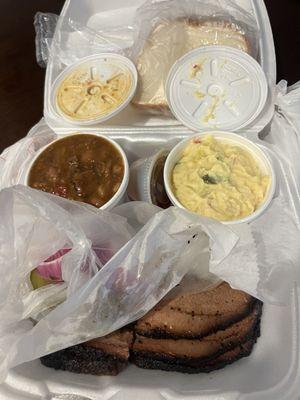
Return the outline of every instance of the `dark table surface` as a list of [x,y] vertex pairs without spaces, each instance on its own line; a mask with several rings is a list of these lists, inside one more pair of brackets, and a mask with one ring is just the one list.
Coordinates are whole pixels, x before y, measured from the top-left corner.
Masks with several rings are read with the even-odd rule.
[[[0,65],[0,113],[1,117],[0,122],[0,151],[6,147],[26,135],[29,129],[42,117],[43,107],[43,88],[45,71],[37,65],[35,57],[35,36],[33,24],[33,18],[36,11],[59,13],[64,2],[63,0],[1,0],[2,11],[0,29],[0,53],[2,57]],[[299,21],[300,11],[300,0],[265,0],[269,13],[274,35],[277,58],[277,79],[287,79],[290,85],[300,79],[300,59],[299,55],[300,45],[300,25]]]

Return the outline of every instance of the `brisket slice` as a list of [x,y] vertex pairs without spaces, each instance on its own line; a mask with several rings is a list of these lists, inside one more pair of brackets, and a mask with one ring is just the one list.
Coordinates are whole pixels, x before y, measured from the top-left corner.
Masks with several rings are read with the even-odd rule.
[[91,340],[82,344],[65,349],[43,357],[41,361],[45,366],[77,373],[87,373],[95,375],[116,375],[126,367],[130,358],[139,367],[192,373],[201,372],[208,372],[222,367],[242,357],[249,355],[256,340],[259,335],[259,323],[262,305],[261,303],[243,292],[231,289],[229,285],[224,283],[209,291],[193,294],[182,294],[166,298],[161,302],[150,312],[133,326],[127,327],[104,337]]
[[257,301],[252,311],[248,316],[224,330],[207,336],[200,340],[172,339],[152,339],[138,335],[133,345],[131,356],[131,361],[140,367],[145,368],[192,373],[203,372],[209,372],[213,370],[218,369],[244,356],[249,355],[256,340],[260,333],[260,320],[262,309],[262,303]]
[[124,369],[128,365],[129,353],[129,349],[132,344],[133,338],[132,330],[125,328],[102,338],[92,340],[45,356],[41,358],[42,364],[48,367],[78,373],[83,373],[97,375],[116,375]]
[[250,313],[256,300],[253,297],[241,291],[232,289],[227,283],[224,282],[215,288],[205,292],[184,294],[169,300],[163,300],[152,310],[137,322],[135,328],[135,332],[140,335],[155,338],[172,338],[176,339],[185,338],[198,339],[221,329],[224,329]]
[[176,372],[192,374],[201,373],[207,373],[215,371],[235,362],[242,358],[250,355],[252,351],[254,345],[256,341],[256,337],[254,339],[247,341],[231,350],[222,354],[209,362],[203,364],[199,364],[199,366],[192,366],[179,364],[175,364],[141,356],[135,356],[134,362],[138,367],[146,369],[153,369]]

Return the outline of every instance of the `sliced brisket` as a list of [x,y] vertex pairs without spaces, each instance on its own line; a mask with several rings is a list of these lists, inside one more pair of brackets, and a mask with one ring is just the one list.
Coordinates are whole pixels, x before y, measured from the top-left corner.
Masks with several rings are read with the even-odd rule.
[[242,358],[250,355],[257,338],[254,338],[244,343],[239,345],[230,351],[226,352],[212,360],[206,363],[200,364],[197,366],[191,366],[184,364],[172,363],[145,357],[141,355],[135,357],[134,362],[138,367],[146,369],[154,369],[184,373],[192,374],[199,373],[207,373],[215,371],[224,367]]
[[254,303],[254,298],[247,294],[241,291],[232,289],[228,284],[224,282],[215,288],[205,292],[184,294],[170,300],[161,302],[145,316],[138,321],[135,327],[135,332],[141,335],[153,338],[200,338],[218,330],[223,329],[247,315],[252,310]]
[[92,340],[45,356],[41,358],[42,364],[51,368],[64,370],[77,373],[81,373],[97,375],[116,375],[124,369],[128,365],[129,353],[129,348],[132,346],[133,336],[132,330],[126,329],[122,329],[102,338]]
[[137,335],[135,342],[134,340],[131,356],[131,361],[143,368],[154,368],[160,362],[170,365],[170,370],[177,370],[182,372],[185,365],[188,372],[194,368],[196,372],[204,370],[209,366],[208,371],[216,364],[216,359],[225,353],[234,349],[238,348],[245,343],[252,340],[254,344],[259,333],[258,329],[261,315],[262,303],[257,301],[251,313],[240,321],[232,325],[226,329],[207,336],[199,340],[195,340],[181,339],[177,340],[173,339],[153,339]]
[[91,340],[82,344],[65,349],[43,357],[41,361],[45,366],[80,373],[87,373],[95,375],[116,375],[125,368],[130,360],[138,366],[144,368],[190,373],[209,372],[220,368],[250,354],[260,332],[260,320],[262,308],[262,303],[241,291],[231,289],[228,284],[223,283],[217,287],[205,292],[190,294],[178,294],[165,299],[132,327],[126,327],[105,337]]

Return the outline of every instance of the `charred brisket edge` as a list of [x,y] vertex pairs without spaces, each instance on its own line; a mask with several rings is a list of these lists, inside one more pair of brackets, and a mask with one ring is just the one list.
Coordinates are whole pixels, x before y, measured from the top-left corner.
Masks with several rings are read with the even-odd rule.
[[[142,368],[191,373],[210,372],[224,367],[250,354],[255,343],[260,334],[260,321],[262,310],[262,301],[256,300],[251,303],[251,312],[255,306],[257,309],[257,321],[254,327],[241,343],[231,346],[227,346],[213,356],[204,359],[184,358],[165,356],[149,352],[133,352],[130,348],[130,355],[129,359],[120,357],[86,345],[81,344],[52,353],[41,358],[41,363],[48,367],[78,373],[82,373],[98,375],[116,375],[124,369],[130,361]],[[218,357],[225,354],[231,350],[238,348],[239,346],[241,350],[237,356],[218,363]],[[226,324],[226,327],[238,321],[233,318],[230,323]],[[198,360],[196,365],[192,367],[192,361]],[[189,365],[182,364],[183,359],[186,362],[190,361]],[[243,317],[239,316],[238,320],[245,318],[249,311]],[[134,344],[135,338],[135,333],[140,333],[134,330]],[[153,358],[157,355],[160,359]],[[212,364],[204,364],[210,362]]]
[[[206,363],[216,360],[219,356],[240,346],[247,342],[252,342],[252,345],[248,355],[251,353],[252,348],[260,334],[260,323],[262,311],[262,302],[257,300],[256,305],[257,312],[255,324],[251,328],[240,343],[233,343],[227,346],[225,346],[219,351],[207,357],[196,358],[188,357],[175,357],[157,353],[142,351],[135,351],[131,350],[130,355],[130,361],[140,367],[154,369],[161,369],[168,370],[165,368],[160,368],[158,363],[162,363],[162,366],[170,366],[170,371],[187,372],[184,368],[195,372],[206,372],[205,369],[209,369],[208,373],[215,368],[207,365]],[[224,366],[244,356],[242,355],[241,357],[235,358],[230,362],[226,361]]]
[[[215,363],[199,365],[200,366],[193,366],[178,364],[171,364],[167,362],[141,357],[135,357],[135,363],[138,367],[146,369],[154,369],[167,371],[174,372],[186,373],[190,374],[203,373],[207,373],[215,371],[235,362],[242,358],[250,355],[254,345],[257,339],[253,339],[239,345],[240,351],[235,357],[231,357],[222,361],[218,361],[218,356],[215,360]],[[223,354],[226,356],[226,353]]]
[[119,357],[115,355],[107,353],[101,350],[83,345],[80,344],[45,356],[41,358],[41,363],[48,367],[78,373],[109,375],[116,375],[128,365],[128,359]]
[[229,319],[224,323],[217,325],[212,329],[208,329],[208,330],[199,335],[195,335],[186,333],[185,334],[177,335],[173,333],[160,328],[148,329],[150,330],[138,329],[136,326],[134,330],[135,333],[149,338],[156,339],[197,339],[201,339],[204,337],[217,332],[221,330],[225,330],[226,329],[233,324],[243,319],[252,312],[256,305],[259,300],[253,298],[249,304],[246,311],[242,313],[237,314],[233,317]]

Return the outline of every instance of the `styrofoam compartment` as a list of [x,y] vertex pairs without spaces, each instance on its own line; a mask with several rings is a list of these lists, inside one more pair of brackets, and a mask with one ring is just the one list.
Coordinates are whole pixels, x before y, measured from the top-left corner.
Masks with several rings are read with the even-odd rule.
[[[61,14],[55,34],[54,41],[59,43],[62,48],[70,46],[76,48],[76,56],[69,51],[63,52],[59,60],[50,58],[46,75],[44,99],[44,116],[50,127],[61,133],[84,129],[82,126],[71,124],[54,114],[51,109],[51,88],[56,78],[64,69],[75,61],[80,54],[86,55],[84,51],[86,44],[83,32],[70,29],[70,21],[73,21],[71,25],[91,29],[90,33],[100,31],[102,35],[105,29],[120,31],[120,26],[130,26],[134,19],[136,8],[143,4],[144,0],[112,0],[108,2],[100,2],[96,0],[85,2],[81,0],[67,0]],[[238,5],[253,13],[256,18],[261,36],[259,42],[259,61],[267,78],[268,86],[268,98],[263,110],[247,128],[249,133],[259,133],[270,121],[274,111],[274,93],[276,81],[276,67],[275,52],[272,32],[267,12],[263,0],[235,0]],[[134,131],[133,127],[147,127],[160,129],[162,133],[169,134],[175,133],[190,134],[175,118],[161,116],[145,115],[130,104],[117,115],[104,123],[94,125],[88,130],[103,130],[111,135],[117,134],[120,130],[126,134]],[[124,29],[118,43],[125,48],[132,43],[133,37],[130,29]],[[60,33],[63,29],[64,34]]]
[[299,388],[299,382],[295,378],[299,371],[299,355],[298,351],[299,331],[298,307],[299,295],[296,288],[291,295],[291,303],[290,307],[264,306],[261,329],[263,333],[255,347],[251,356],[221,370],[208,374],[184,375],[179,373],[145,370],[132,366],[116,377],[98,377],[87,375],[79,375],[61,371],[56,371],[42,366],[38,360],[18,367],[11,371],[8,378],[0,391],[0,398],[7,400],[35,399],[52,400],[128,400],[136,399],[155,400],[266,400],[293,400],[297,399]]
[[[299,360],[299,293],[296,285],[291,294],[290,305],[282,306],[266,304],[263,311],[260,337],[251,355],[221,370],[208,374],[189,375],[170,372],[143,370],[132,365],[116,377],[81,375],[50,369],[42,366],[38,360],[19,366],[10,371],[5,383],[0,386],[0,400],[34,399],[53,400],[131,400],[135,398],[149,400],[222,400],[295,400],[299,394],[300,377]],[[187,128],[180,126],[175,119],[139,115],[129,106],[117,116],[101,125],[76,129],[80,131],[109,134],[122,146],[130,163],[139,158],[150,157],[163,147],[170,148],[191,133]],[[55,36],[60,35],[60,27],[70,19],[95,30],[117,27],[125,23],[131,24],[137,6],[141,5],[144,0],[111,0],[107,2],[96,0],[66,0]],[[259,50],[259,60],[267,77],[269,90],[266,106],[259,120],[253,121],[252,128],[243,133],[251,137],[257,142],[255,133],[260,132],[271,120],[274,110],[273,101],[276,79],[276,61],[272,33],[266,9],[263,0],[235,0],[243,7],[254,14],[257,20],[261,35]],[[300,210],[299,202],[292,202],[296,191],[293,180],[280,159],[262,141],[259,145],[272,159],[278,183],[277,192],[284,191],[295,211],[295,221],[300,226],[299,216]],[[60,71],[50,63],[47,70],[45,89],[45,106],[44,111],[47,122],[57,133],[63,135],[74,131],[74,127],[55,119],[49,111],[50,88]],[[80,43],[80,33],[71,32],[65,39],[73,41],[75,45]],[[131,36],[123,36],[125,45],[130,44]],[[67,64],[60,66],[62,70]]]
[[[300,338],[299,305],[299,295],[296,285],[291,294],[291,303],[285,306],[265,304],[262,318],[261,335],[250,356],[220,370],[207,374],[190,375],[171,372],[144,370],[131,365],[116,377],[99,377],[53,370],[42,366],[38,360],[19,366],[10,371],[5,383],[0,386],[0,400],[32,399],[53,400],[128,400],[144,398],[148,400],[247,400],[295,400],[300,382],[299,345]],[[174,147],[185,135],[170,137],[145,129],[143,133],[125,137],[122,131],[114,138],[124,150],[130,163],[140,158],[149,158],[161,149]],[[272,161],[278,184],[276,189],[275,198],[282,191],[286,197],[292,201],[294,188],[293,177],[287,173],[286,166],[276,154],[263,141],[256,141],[257,145],[265,152]],[[300,205],[295,203],[295,220],[299,227]]]

